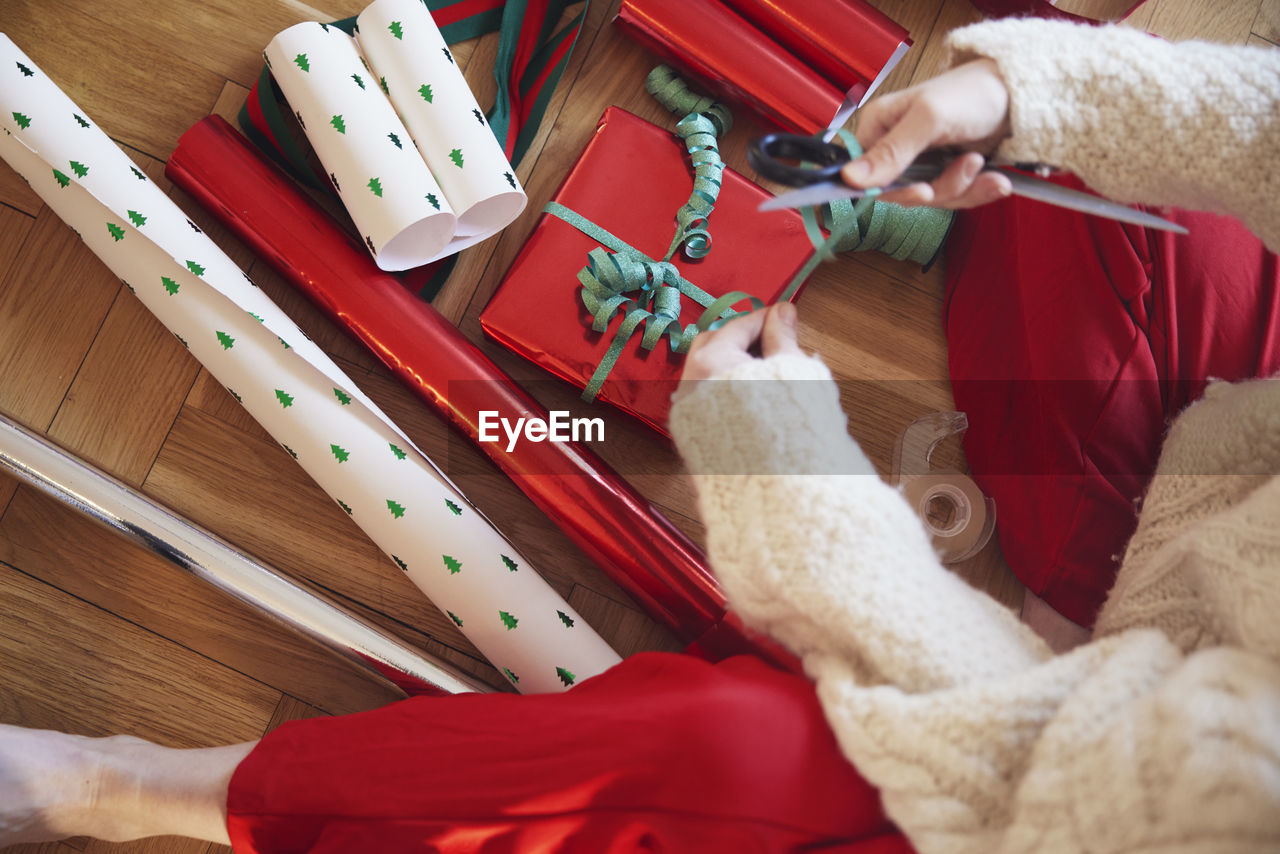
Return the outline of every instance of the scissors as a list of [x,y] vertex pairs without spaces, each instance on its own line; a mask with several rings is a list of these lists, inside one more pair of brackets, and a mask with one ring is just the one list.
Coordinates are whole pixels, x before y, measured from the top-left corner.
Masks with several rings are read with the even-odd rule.
[[[861,198],[868,194],[868,190],[849,187],[840,177],[841,168],[852,159],[848,149],[813,137],[776,133],[753,139],[748,148],[748,161],[763,177],[797,188],[767,200],[758,207],[760,211],[805,207],[841,199]],[[999,170],[1010,180],[1014,194],[1070,209],[1111,219],[1182,234],[1189,233],[1183,226],[1122,204],[988,164],[983,170]],[[928,182],[939,176],[957,154],[941,151],[930,151],[920,155],[895,181],[880,189],[887,190],[902,188],[919,181]],[[793,165],[802,161],[815,165],[811,167]]]

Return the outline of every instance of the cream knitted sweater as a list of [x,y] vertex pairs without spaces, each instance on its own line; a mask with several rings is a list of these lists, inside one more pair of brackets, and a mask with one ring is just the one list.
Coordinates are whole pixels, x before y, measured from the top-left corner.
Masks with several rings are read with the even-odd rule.
[[[881,481],[850,437],[830,373],[816,358],[779,356],[742,365],[675,404],[670,425],[698,488],[712,562],[733,606],[748,623],[773,635],[802,657],[845,754],[882,791],[886,809],[922,854],[950,852],[1280,851],[1280,379],[1215,385],[1172,426],[1141,519],[1091,643],[1057,657],[1009,612],[941,567],[919,522],[898,492]],[[978,53],[996,58],[1011,90],[1013,134],[1001,153],[1072,168],[1107,194],[1234,210],[1275,248],[1280,231],[1274,185],[1280,170],[1280,53],[1186,44],[1175,46],[1124,29],[1080,30],[1056,22],[1014,21],[978,25],[953,34],[960,59]]]

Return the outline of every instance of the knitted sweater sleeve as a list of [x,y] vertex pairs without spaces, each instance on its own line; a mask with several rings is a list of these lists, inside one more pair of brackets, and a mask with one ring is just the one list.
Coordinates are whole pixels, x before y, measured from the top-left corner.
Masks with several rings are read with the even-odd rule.
[[862,684],[893,684],[909,691],[926,691],[1015,672],[1047,656],[1047,649],[1011,613],[942,567],[922,526],[898,491],[882,482],[848,434],[836,387],[825,365],[815,358],[779,356],[742,364],[720,380],[709,381],[673,407],[670,427],[697,485],[711,560],[734,608],[756,626],[784,642],[814,669],[830,656],[853,668]]
[[[1273,851],[1280,832],[1280,665],[1242,649],[1217,648],[1186,655],[1159,630],[1134,628],[1055,658],[1012,614],[941,567],[920,524],[897,491],[883,483],[847,433],[835,383],[817,358],[778,356],[741,364],[719,380],[709,380],[673,406],[670,427],[696,483],[713,567],[743,621],[774,636],[801,656],[844,754],[881,792],[886,809],[922,854],[1163,850],[1184,852]],[[1273,513],[1280,489],[1258,508],[1241,507],[1260,519]]]
[[1280,50],[1191,42],[1171,43],[1124,26],[1093,27],[1038,19],[1006,19],[972,25],[949,34],[948,41],[955,63],[983,56],[995,60],[1010,92],[1011,136],[998,148],[997,157],[1006,162],[1038,162],[1075,172],[1097,191],[1123,202],[1142,202],[1229,213],[1239,218],[1273,250],[1280,249],[1280,207],[1273,202],[1280,192]]

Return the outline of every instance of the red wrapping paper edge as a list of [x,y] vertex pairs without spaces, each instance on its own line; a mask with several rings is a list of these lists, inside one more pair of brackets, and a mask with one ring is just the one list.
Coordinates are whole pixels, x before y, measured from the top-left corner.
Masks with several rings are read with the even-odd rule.
[[726,620],[725,599],[700,550],[592,451],[577,443],[522,443],[509,454],[502,443],[478,441],[478,411],[495,409],[501,418],[548,417],[546,409],[517,385],[433,307],[410,294],[395,277],[378,269],[364,248],[220,117],[212,116],[197,123],[182,136],[165,173],[322,310],[364,344],[409,388],[499,467],[599,567],[634,598],[647,613],[701,653],[716,658],[745,652],[759,655],[777,665],[798,669],[794,659],[766,638],[746,632],[735,619]]
[[908,31],[883,13],[861,0],[805,0],[801,3],[784,0],[723,0],[726,4],[826,78],[845,90],[864,89],[879,77],[900,46],[912,44]]
[[810,135],[826,128],[843,103],[844,94],[735,13],[715,0],[623,0],[614,25],[657,55],[705,82],[715,93],[754,109],[765,119],[785,130]]

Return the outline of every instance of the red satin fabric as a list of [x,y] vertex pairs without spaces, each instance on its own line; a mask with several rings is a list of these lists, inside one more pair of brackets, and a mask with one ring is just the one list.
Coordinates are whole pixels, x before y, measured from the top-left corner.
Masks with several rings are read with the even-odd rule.
[[[977,484],[996,501],[1002,550],[1012,569],[1029,588],[1070,620],[1090,627],[1114,579],[1119,557],[1136,526],[1138,504],[1153,473],[1168,422],[1202,394],[1208,377],[1236,380],[1275,374],[1280,368],[1280,276],[1276,257],[1236,220],[1210,214],[1161,209],[1156,212],[1191,229],[1188,237],[1139,228],[1014,197],[958,215],[948,242],[945,320],[954,398],[971,422],[963,444]],[[1064,176],[1059,182],[1080,189],[1080,181]]]
[[761,117],[783,129],[808,135],[826,128],[843,101],[844,93],[717,0],[623,0],[614,24],[651,51],[687,73],[696,76],[716,94],[753,108]]
[[901,43],[912,44],[908,31],[873,6],[860,0],[805,0],[801,3],[793,0],[723,0],[726,4],[842,90],[865,89],[881,72]]
[[234,773],[228,795],[228,828],[237,854],[397,852],[579,852],[599,854],[646,851],[699,854],[816,850],[854,854],[911,854],[910,845],[884,818],[877,794],[842,757],[808,682],[743,656],[714,665],[684,656],[646,652],[558,696],[468,695],[412,699],[364,714],[290,722],[266,736]]
[[237,236],[378,356],[391,372],[488,457],[611,578],[627,590],[645,610],[687,642],[699,642],[702,653],[718,657],[752,651],[794,667],[787,654],[763,638],[748,638],[735,621],[726,619],[724,598],[702,552],[611,468],[584,445],[568,442],[524,442],[508,453],[503,442],[478,442],[478,412],[492,409],[504,418],[547,417],[547,412],[431,306],[412,295],[397,278],[378,269],[363,247],[220,118],[209,116],[183,135],[166,169],[167,176],[218,217]]

